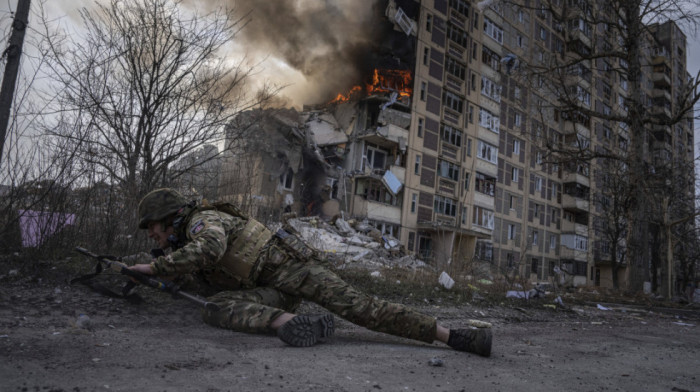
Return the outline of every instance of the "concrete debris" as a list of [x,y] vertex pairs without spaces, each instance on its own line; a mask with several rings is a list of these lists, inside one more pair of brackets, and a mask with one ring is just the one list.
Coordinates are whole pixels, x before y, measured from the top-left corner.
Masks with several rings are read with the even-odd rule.
[[438,367],[442,367],[444,365],[444,361],[441,359],[437,357],[433,357],[428,362],[430,366]]
[[384,234],[366,222],[354,220],[345,221],[341,218],[336,218],[332,225],[317,217],[306,217],[304,218],[291,218],[285,221],[287,230],[297,233],[305,243],[323,253],[336,267],[340,269],[357,267],[375,271],[384,268],[398,268],[414,270],[424,268],[430,268],[427,264],[411,255],[407,255],[400,241],[388,234]]
[[440,284],[444,287],[449,290],[450,289],[454,286],[455,282],[444,270],[440,275],[438,280]]
[[597,308],[600,310],[611,310],[611,309],[606,307],[599,304],[597,304]]

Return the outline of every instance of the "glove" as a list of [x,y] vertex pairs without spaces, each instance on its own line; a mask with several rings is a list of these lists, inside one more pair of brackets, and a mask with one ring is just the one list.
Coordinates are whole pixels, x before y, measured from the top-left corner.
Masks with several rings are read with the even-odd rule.
[[138,253],[121,257],[122,262],[127,265],[144,264],[148,264],[153,261],[153,257],[149,254],[145,252],[140,252]]

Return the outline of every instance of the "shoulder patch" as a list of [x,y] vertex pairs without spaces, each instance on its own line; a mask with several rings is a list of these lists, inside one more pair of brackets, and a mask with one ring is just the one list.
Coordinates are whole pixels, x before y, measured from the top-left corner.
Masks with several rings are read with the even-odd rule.
[[190,230],[190,234],[193,235],[195,235],[199,233],[206,225],[203,219],[199,219],[196,223],[193,224]]

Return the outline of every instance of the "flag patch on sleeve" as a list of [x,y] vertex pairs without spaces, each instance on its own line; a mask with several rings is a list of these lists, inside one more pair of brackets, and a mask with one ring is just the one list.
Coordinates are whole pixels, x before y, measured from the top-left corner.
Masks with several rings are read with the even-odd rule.
[[195,223],[191,228],[190,230],[190,234],[195,235],[199,233],[206,225],[204,221],[201,219]]

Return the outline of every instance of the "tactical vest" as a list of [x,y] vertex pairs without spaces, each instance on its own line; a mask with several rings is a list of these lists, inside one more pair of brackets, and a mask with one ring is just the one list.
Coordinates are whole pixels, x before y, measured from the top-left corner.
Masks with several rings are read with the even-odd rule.
[[230,232],[226,252],[217,263],[215,270],[204,271],[205,278],[213,284],[225,288],[253,288],[263,266],[258,261],[259,254],[272,236],[272,232],[263,224],[246,216],[234,205],[230,203],[217,203],[210,205],[205,201],[198,207],[198,211],[211,210],[216,210],[248,221],[236,236],[232,236]]

